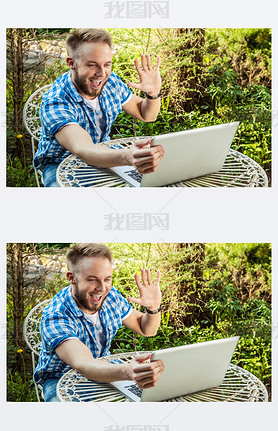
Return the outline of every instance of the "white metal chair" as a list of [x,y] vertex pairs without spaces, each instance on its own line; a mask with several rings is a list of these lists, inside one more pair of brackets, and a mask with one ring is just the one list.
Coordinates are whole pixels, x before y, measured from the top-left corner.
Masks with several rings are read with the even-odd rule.
[[[53,84],[49,84],[40,88],[33,93],[28,99],[25,104],[23,112],[23,121],[26,128],[31,137],[33,159],[35,155],[35,141],[39,142],[41,126],[39,115],[39,111],[42,99],[43,96],[46,92],[51,86]],[[40,182],[36,168],[35,170],[35,174],[37,185],[40,188]]]
[[[25,319],[23,328],[24,338],[27,345],[31,349],[32,364],[33,372],[35,371],[36,365],[36,356],[38,357],[40,353],[41,338],[39,329],[42,313],[46,306],[50,303],[52,299],[48,299],[38,304],[30,311]],[[35,383],[35,388],[38,401],[40,402],[41,400],[39,393],[39,389],[41,392],[43,388]]]

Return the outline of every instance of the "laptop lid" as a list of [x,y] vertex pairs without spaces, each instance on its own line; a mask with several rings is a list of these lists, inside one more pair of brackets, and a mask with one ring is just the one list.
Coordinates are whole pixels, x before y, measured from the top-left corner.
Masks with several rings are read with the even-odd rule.
[[141,187],[154,187],[166,185],[194,178],[212,173],[217,172],[222,168],[239,124],[238,122],[224,124],[200,128],[162,135],[154,136],[151,145],[163,145],[165,152],[164,156],[160,161],[159,165],[156,171],[142,176]]
[[240,337],[230,337],[232,338],[221,339],[182,346],[155,351],[152,356],[152,359],[162,359],[165,366],[165,370],[161,375],[159,381],[155,387],[141,391],[134,381],[120,381],[110,383],[133,401],[161,401],[196,392],[221,385],[238,341]]
[[235,348],[240,337],[231,337],[229,338],[221,339],[155,351],[153,354],[153,359],[162,359],[165,365],[165,369],[155,387],[143,390],[141,397],[141,401],[160,401],[196,392],[221,385],[230,362]]

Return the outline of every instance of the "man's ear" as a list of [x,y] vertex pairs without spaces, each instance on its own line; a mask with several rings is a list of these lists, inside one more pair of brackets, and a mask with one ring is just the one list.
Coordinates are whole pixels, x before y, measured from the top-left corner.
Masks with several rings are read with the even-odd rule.
[[75,69],[75,64],[74,60],[70,57],[67,57],[66,60],[68,65],[72,70]]
[[68,279],[71,283],[71,284],[75,284],[75,278],[73,274],[73,273],[68,271],[66,274],[66,275]]

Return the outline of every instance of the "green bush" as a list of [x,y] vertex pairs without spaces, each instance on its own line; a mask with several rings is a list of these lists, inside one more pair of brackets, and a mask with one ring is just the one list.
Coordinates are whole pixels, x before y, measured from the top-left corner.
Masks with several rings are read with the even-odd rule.
[[34,383],[31,377],[24,379],[19,373],[18,371],[13,374],[9,373],[7,380],[7,401],[22,402],[36,402],[37,400]]
[[23,166],[21,161],[17,156],[13,160],[10,158],[7,164],[7,187],[36,187],[37,184],[35,176],[34,169],[31,163],[28,165]]

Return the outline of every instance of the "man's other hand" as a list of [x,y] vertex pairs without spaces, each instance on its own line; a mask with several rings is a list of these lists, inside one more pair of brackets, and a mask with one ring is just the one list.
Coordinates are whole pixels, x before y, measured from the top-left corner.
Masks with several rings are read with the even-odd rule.
[[140,139],[133,144],[128,150],[125,150],[125,157],[129,164],[133,165],[137,170],[141,174],[145,174],[155,172],[158,166],[160,161],[164,155],[165,152],[163,147],[160,145],[149,147],[150,143],[151,143],[151,139]]
[[150,361],[152,353],[148,354],[142,354],[136,355],[132,361],[125,365],[125,372],[128,377],[129,378],[135,381],[139,388],[144,389],[150,388],[156,386],[163,371],[165,367],[162,360]]

